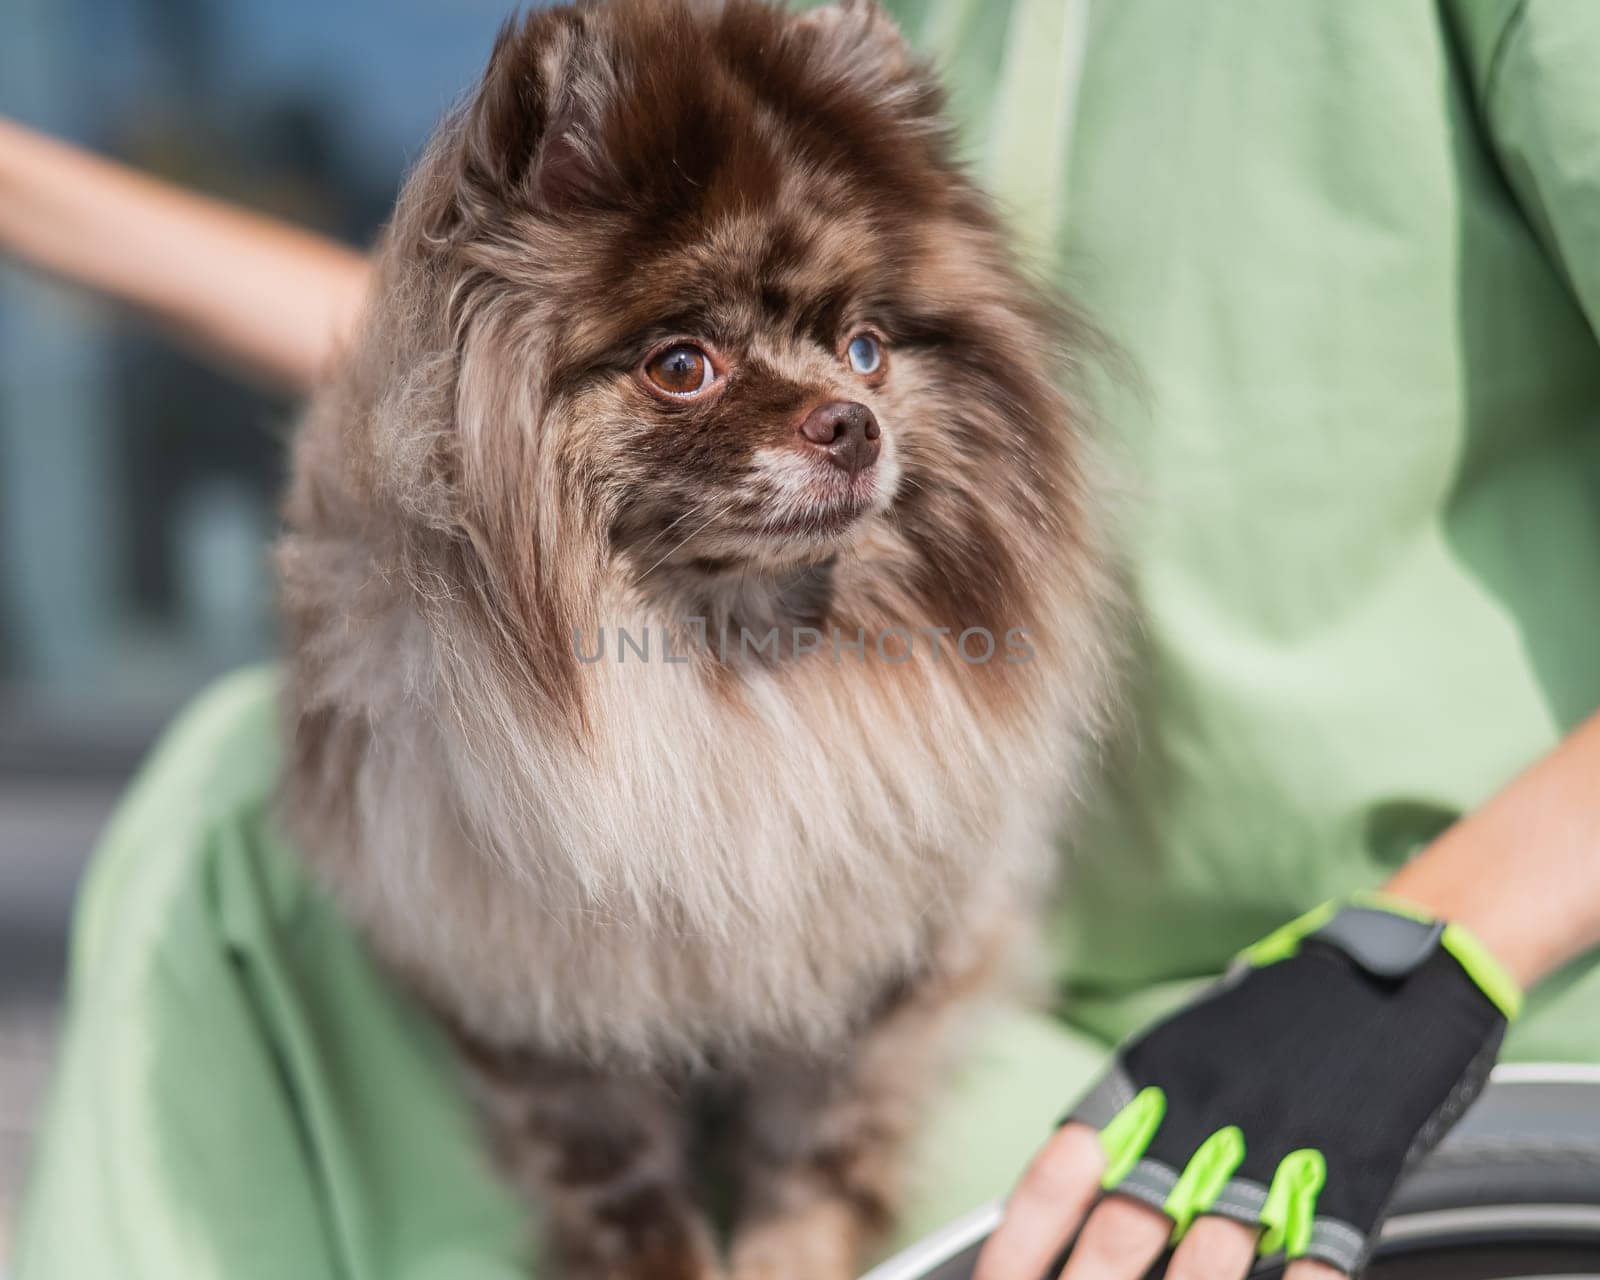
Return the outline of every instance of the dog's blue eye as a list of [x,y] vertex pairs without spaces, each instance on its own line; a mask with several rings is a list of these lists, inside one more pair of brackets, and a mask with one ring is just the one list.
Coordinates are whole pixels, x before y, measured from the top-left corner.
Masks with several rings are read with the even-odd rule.
[[881,343],[871,334],[861,333],[853,338],[847,348],[847,358],[851,367],[855,372],[864,376],[874,374],[882,367],[884,354]]

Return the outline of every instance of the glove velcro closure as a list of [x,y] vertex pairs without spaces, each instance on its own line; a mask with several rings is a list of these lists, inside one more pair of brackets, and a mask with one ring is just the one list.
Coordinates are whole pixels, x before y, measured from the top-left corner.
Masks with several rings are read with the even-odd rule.
[[1410,903],[1382,893],[1366,892],[1352,895],[1348,900],[1327,902],[1283,926],[1241,953],[1240,960],[1253,967],[1270,964],[1296,954],[1305,938],[1317,937],[1339,948],[1370,973],[1381,978],[1400,978],[1414,970],[1439,946],[1451,955],[1467,976],[1511,1023],[1520,1015],[1524,995],[1516,981],[1485,946],[1464,926],[1439,920]]

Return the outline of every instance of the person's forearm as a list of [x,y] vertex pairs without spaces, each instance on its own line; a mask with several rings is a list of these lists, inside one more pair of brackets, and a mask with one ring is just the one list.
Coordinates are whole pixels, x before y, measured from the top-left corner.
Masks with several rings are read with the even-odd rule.
[[1408,864],[1385,886],[1387,891],[1470,929],[1526,988],[1567,961],[1600,944],[1600,714],[1577,728],[1553,753],[1534,764],[1483,807],[1459,821]]
[[369,271],[362,255],[319,236],[189,193],[0,119],[0,250],[53,275],[98,291],[157,318],[187,338],[260,377],[299,391],[314,385],[358,311]]

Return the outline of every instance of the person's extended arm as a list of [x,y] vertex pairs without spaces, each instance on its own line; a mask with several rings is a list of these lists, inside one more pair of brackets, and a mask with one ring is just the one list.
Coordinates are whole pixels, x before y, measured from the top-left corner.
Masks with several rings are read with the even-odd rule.
[[327,239],[177,188],[0,119],[0,250],[58,277],[95,290],[158,319],[185,338],[259,377],[300,392],[313,386],[360,307],[369,269],[363,256]]
[[[1387,898],[1463,928],[1518,986],[1531,986],[1561,965],[1600,944],[1600,715],[1596,715],[1482,808],[1453,826],[1384,886]],[[1195,1174],[1186,1190],[1164,1187],[1169,1213],[1152,1207],[1160,1195],[1116,1195],[1093,1207],[1129,1121],[1120,1133],[1075,1122],[1064,1125],[1031,1163],[978,1265],[977,1280],[1037,1280],[1079,1227],[1083,1228],[1063,1275],[1069,1280],[1135,1280],[1166,1247],[1174,1232],[1173,1199],[1195,1202]],[[1463,1056],[1492,1059],[1504,1013],[1514,1013],[1517,992],[1503,993],[1502,1009],[1478,987],[1453,948],[1440,948],[1415,975],[1437,985],[1409,996],[1413,978],[1370,982],[1348,958],[1324,946],[1312,957],[1324,966],[1303,989],[1294,1034],[1303,1037],[1311,1024],[1369,1069],[1395,1063],[1397,1092],[1423,1074],[1436,1042],[1459,1030]],[[1175,1280],[1239,1280],[1255,1260],[1261,1228],[1222,1216],[1201,1216],[1183,1237],[1167,1275]],[[1145,1061],[1225,1074],[1238,1040],[1214,1034],[1222,1002],[1214,998],[1188,1006],[1141,1040]],[[1248,1073],[1291,1021],[1267,994],[1257,999],[1240,985],[1228,997],[1241,1003],[1247,1043],[1233,1066]],[[1304,1092],[1315,1073],[1312,1066],[1288,1081],[1277,1075],[1241,1082],[1249,1099],[1274,1098],[1310,1110]],[[1438,1001],[1406,1009],[1399,1036],[1373,1044],[1372,1026],[1401,999],[1431,1000],[1432,989],[1449,997],[1451,1007],[1430,1026]],[[1336,1026],[1345,980],[1353,1002],[1373,987],[1369,1025]],[[1335,1268],[1307,1258],[1289,1266],[1291,1280],[1334,1275]],[[1256,1138],[1243,1115],[1237,1117],[1240,1152]],[[1358,1111],[1343,1123],[1383,1126],[1375,1114]],[[1219,1169],[1231,1159],[1226,1140],[1211,1147]],[[1285,966],[1272,971],[1280,986],[1291,991],[1292,974]],[[1152,1132],[1164,1121],[1158,1109],[1144,1113]],[[1340,1170],[1328,1162],[1324,1199]],[[1164,1032],[1180,1052],[1160,1056]],[[1413,1029],[1423,1044],[1396,1043]],[[1335,1078],[1356,1073],[1336,1063]],[[1295,944],[1316,937],[1302,930]]]
[[1555,752],[1534,766],[1477,812],[1452,827],[1397,874],[1387,885],[1387,891],[1470,928],[1524,986],[1531,986],[1560,965],[1600,943],[1600,718],[1598,714],[1574,731]]

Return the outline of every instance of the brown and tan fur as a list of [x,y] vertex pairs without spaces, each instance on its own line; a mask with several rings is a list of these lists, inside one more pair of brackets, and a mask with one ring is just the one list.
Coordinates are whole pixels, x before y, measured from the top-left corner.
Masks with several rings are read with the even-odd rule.
[[[505,29],[478,92],[441,130],[401,194],[360,334],[303,425],[279,558],[290,631],[288,818],[307,855],[383,959],[452,1027],[465,1052],[500,1161],[540,1213],[566,1277],[843,1280],[894,1212],[900,1156],[957,1017],[1013,975],[1050,870],[1052,828],[1080,781],[1106,702],[1106,584],[1078,415],[1059,389],[1072,352],[1059,318],[1016,269],[989,205],[955,164],[936,86],[877,9],[857,2],[796,17],[750,0],[642,0],[533,14]],[[866,632],[866,656],[693,653],[686,663],[578,659],[601,629],[676,629],[695,616],[719,626]],[[883,432],[864,507],[839,520],[822,511],[796,424],[825,400],[867,404]],[[712,350],[723,374],[713,393],[674,404],[648,391],[638,369],[662,340],[682,335]],[[710,1098],[738,1199],[731,1243],[720,1250],[698,1202],[690,1151]],[[966,628],[1027,632],[1032,661],[956,662],[948,646]],[[888,372],[864,379],[840,355],[862,325],[885,338]],[[885,661],[872,639],[896,626],[916,637],[909,661]],[[948,628],[942,661],[930,656],[929,628]]]

